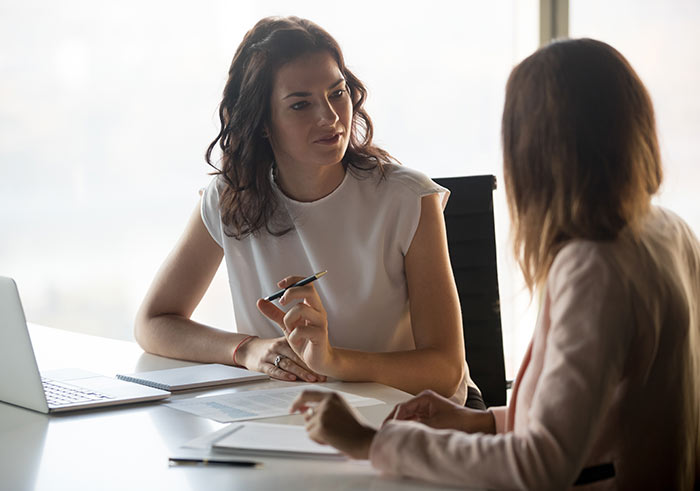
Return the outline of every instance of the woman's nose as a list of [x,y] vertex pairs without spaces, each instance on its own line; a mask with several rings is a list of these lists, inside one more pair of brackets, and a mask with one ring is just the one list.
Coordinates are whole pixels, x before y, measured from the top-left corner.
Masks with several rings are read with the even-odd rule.
[[335,124],[339,118],[337,113],[331,104],[327,101],[319,106],[319,111],[318,118],[317,122],[318,126],[331,126]]

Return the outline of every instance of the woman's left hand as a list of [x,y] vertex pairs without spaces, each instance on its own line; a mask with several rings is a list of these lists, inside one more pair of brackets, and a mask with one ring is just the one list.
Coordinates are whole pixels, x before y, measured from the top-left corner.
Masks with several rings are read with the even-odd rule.
[[496,434],[495,419],[490,411],[472,409],[454,403],[431,390],[425,390],[406,402],[397,405],[383,423],[386,423],[391,420],[403,420],[416,421],[437,429],[454,429],[469,433],[481,432],[491,434]]
[[[320,298],[312,283],[302,286],[289,288],[279,300],[280,305],[284,306],[298,300],[286,313],[269,301],[260,298],[257,303],[258,309],[267,317],[278,324],[285,334],[291,347],[310,369],[319,374],[326,374],[332,365],[333,351],[328,339],[328,328],[327,315]],[[298,276],[290,276],[279,282],[278,287],[283,288],[303,279]]]
[[290,408],[290,412],[303,412],[306,423],[306,428],[310,438],[318,443],[331,445],[350,457],[356,459],[367,459],[376,430],[361,422],[354,411],[341,396],[334,392],[327,392],[308,390],[299,395]]

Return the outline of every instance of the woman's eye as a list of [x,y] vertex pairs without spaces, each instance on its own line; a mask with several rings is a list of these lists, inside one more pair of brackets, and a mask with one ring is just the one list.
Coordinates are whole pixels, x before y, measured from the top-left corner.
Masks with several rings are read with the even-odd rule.
[[338,98],[336,97],[341,97],[346,91],[343,89],[339,89],[331,93],[331,97]]
[[310,104],[306,101],[301,101],[295,103],[290,106],[292,110],[300,110],[308,106]]

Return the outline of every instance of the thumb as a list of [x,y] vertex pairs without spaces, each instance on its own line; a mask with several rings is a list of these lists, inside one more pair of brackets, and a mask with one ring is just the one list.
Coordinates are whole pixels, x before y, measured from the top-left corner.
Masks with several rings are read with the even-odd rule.
[[400,420],[415,420],[426,416],[427,414],[425,401],[421,398],[415,398],[398,406],[398,409],[395,416],[395,419]]
[[271,302],[263,299],[258,299],[257,304],[256,304],[259,311],[266,317],[276,323],[282,328],[283,332],[286,332],[284,321],[285,312],[281,310],[275,305]]

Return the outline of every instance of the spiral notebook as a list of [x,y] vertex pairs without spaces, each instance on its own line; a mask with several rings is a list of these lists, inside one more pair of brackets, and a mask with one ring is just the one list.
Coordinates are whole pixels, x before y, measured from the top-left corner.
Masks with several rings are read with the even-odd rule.
[[169,391],[173,391],[198,388],[259,380],[265,380],[269,377],[262,373],[220,364],[203,364],[176,368],[116,375],[119,379]]

